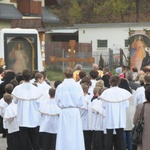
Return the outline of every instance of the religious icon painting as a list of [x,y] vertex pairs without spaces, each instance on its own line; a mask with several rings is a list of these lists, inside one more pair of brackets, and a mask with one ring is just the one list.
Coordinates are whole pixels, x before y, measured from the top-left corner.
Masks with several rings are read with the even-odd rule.
[[22,72],[25,68],[29,68],[29,69],[33,70],[36,68],[37,68],[37,48],[37,35],[32,34],[28,35],[30,34],[5,34],[4,37],[4,53],[6,65],[7,69],[9,69],[15,72],[15,73]]
[[150,64],[150,52],[147,51],[147,47],[150,47],[150,31],[142,30],[132,30],[129,32],[130,36],[129,40],[130,46],[130,68],[135,67],[133,66],[137,67],[138,71],[143,69],[145,66]]

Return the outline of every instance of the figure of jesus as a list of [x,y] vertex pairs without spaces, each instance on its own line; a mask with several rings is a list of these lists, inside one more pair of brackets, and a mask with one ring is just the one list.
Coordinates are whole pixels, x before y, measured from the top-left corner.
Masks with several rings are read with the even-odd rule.
[[13,71],[16,73],[21,72],[25,69],[26,69],[29,61],[29,58],[26,53],[24,49],[23,51],[23,47],[21,42],[17,42],[17,46],[16,50],[15,47],[12,47],[12,49],[9,54],[9,58],[10,60],[14,60],[14,62],[11,69]]

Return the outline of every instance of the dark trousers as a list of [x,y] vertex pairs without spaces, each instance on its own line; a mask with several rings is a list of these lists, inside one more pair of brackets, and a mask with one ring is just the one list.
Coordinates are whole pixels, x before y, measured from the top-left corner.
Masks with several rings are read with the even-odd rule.
[[14,133],[7,134],[7,146],[8,144],[7,150],[20,150],[21,149],[20,146],[20,135],[19,130],[18,132],[14,132]]
[[131,137],[131,131],[124,131],[124,150],[128,149],[126,150],[132,150],[132,146]]
[[132,150],[137,150],[137,145],[132,145]]
[[93,131],[93,145],[92,143],[93,147],[93,150],[104,150],[104,135],[103,131]]
[[92,137],[93,131],[86,131],[84,130],[83,132],[84,136],[85,150],[91,150],[92,148]]
[[107,129],[107,134],[104,135],[104,150],[112,150],[113,146],[114,143],[114,150],[123,150],[123,144],[124,146],[123,139],[123,131],[124,133],[123,128],[119,128],[121,129],[115,129],[116,133],[117,134],[113,135],[113,129]]
[[12,138],[11,137],[12,141],[12,150],[20,150],[21,149],[20,146],[20,132],[18,131],[19,132],[15,132],[11,134]]
[[20,142],[21,150],[33,150],[31,149],[35,150],[39,150],[39,127],[32,128],[24,127],[19,127],[20,133]]
[[12,150],[12,144],[13,146],[12,138],[12,134],[8,134],[8,132],[6,138],[7,146],[7,150]]
[[5,138],[7,134],[7,130],[3,128],[3,119],[0,115],[0,133],[2,133],[2,137]]
[[43,132],[42,135],[42,150],[55,150],[56,144],[56,134],[47,133]]

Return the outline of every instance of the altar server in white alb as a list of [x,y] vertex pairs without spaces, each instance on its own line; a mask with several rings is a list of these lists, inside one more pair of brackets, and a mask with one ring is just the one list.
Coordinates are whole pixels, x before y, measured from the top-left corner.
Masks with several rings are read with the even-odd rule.
[[[92,124],[91,128],[93,132],[92,138],[92,142],[93,150],[104,150],[104,132],[103,134],[104,128],[104,123],[105,111],[103,107],[102,106],[102,102],[99,97],[98,98],[94,99],[91,103],[90,109],[91,109],[92,116],[91,120]],[[106,88],[101,88],[95,87],[99,89],[98,91],[98,95],[100,96],[105,89],[106,91]]]
[[88,119],[88,106],[91,101],[91,98],[89,94],[88,93],[89,86],[85,84],[81,84],[82,90],[83,88],[84,96],[84,104],[80,109],[81,118],[82,122],[84,136],[85,148],[86,150],[91,149],[91,141],[92,133],[90,129],[89,130]]
[[73,78],[73,71],[71,68],[67,68],[64,72],[65,77],[66,77],[62,83],[57,87],[56,92],[55,98],[58,106],[61,108],[60,118],[59,123],[57,136],[56,145],[56,150],[85,150],[84,142],[82,125],[81,120],[80,111],[79,113],[79,108],[83,106],[84,102],[83,98],[84,98],[83,90],[79,84],[77,84]]
[[40,132],[42,132],[42,150],[47,150],[52,149],[50,150],[55,150],[56,141],[56,137],[58,128],[58,124],[59,120],[60,109],[57,105],[55,101],[55,90],[54,88],[50,88],[49,93],[49,99],[48,99],[42,103],[39,109],[41,115]]
[[[114,148],[117,150],[122,150],[123,148],[123,135],[124,129],[126,126],[126,109],[129,105],[129,98],[132,96],[131,93],[124,89],[118,87],[120,80],[119,76],[116,75],[112,76],[111,75],[110,82],[109,80],[111,88],[107,89],[101,94],[100,99],[103,100],[102,105],[102,106],[105,110],[104,126],[105,134],[105,143],[104,141],[105,150],[112,150],[113,140],[114,142]],[[115,131],[117,135],[113,136],[113,134]]]
[[5,101],[8,105],[8,107],[6,107],[4,115],[3,122],[5,128],[9,130],[8,131],[9,138],[11,138],[11,150],[19,150],[21,149],[20,146],[19,142],[20,140],[19,127],[17,119],[17,105],[12,102],[13,96],[12,98],[11,94],[5,93],[4,95],[4,99]]
[[39,120],[39,106],[41,99],[40,99],[42,95],[41,91],[39,91],[39,89],[31,83],[30,84],[31,75],[32,77],[32,72],[28,69],[24,69],[22,75],[23,73],[24,82],[21,84],[15,87],[12,93],[14,102],[17,103],[17,114],[19,126],[20,136],[20,145],[22,150],[30,150],[34,149],[35,150],[39,150]]
[[49,99],[49,93],[48,95],[49,91],[49,88],[50,90],[51,86],[47,84],[44,80],[44,78],[43,74],[39,72],[40,73],[36,73],[35,76],[35,82],[34,83],[43,94],[43,100],[47,99],[48,97]]
[[[3,118],[4,116],[5,110],[8,105],[5,101],[4,98],[5,97],[1,98],[0,103],[0,114]],[[5,93],[11,94],[14,88],[15,87],[11,84],[9,83],[5,85]],[[12,145],[11,135],[7,134],[6,139],[7,137],[7,149],[11,149]],[[3,127],[5,128],[5,132],[9,133],[8,132],[7,130],[6,127]]]

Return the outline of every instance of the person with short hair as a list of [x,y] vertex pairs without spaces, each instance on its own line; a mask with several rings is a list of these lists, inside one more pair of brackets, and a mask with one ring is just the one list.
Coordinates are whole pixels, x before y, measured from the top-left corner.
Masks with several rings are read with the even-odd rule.
[[41,137],[42,143],[42,150],[47,150],[52,149],[50,150],[55,150],[56,141],[56,137],[58,128],[59,115],[61,110],[60,109],[57,105],[55,99],[55,90],[54,88],[50,88],[49,91],[49,98],[41,104],[39,110],[41,114],[40,132],[42,133],[42,139]]
[[126,78],[128,81],[129,85],[131,88],[131,89],[135,90],[139,87],[141,87],[140,84],[134,82],[133,79],[133,74],[132,70],[128,70],[126,73]]
[[31,70],[29,69],[24,69],[22,74],[24,79],[24,82],[21,84],[15,87],[12,93],[13,99],[14,101],[17,105],[17,112],[18,120],[20,135],[20,145],[22,150],[31,150],[32,148],[35,150],[39,150],[39,120],[39,105],[41,101],[42,93],[37,87],[33,85],[30,81],[32,74]]
[[58,127],[58,130],[56,144],[56,150],[85,150],[83,134],[81,118],[79,110],[79,108],[83,106],[84,102],[84,96],[83,91],[81,87],[81,85],[77,84],[73,78],[73,71],[71,68],[67,68],[64,72],[65,78],[63,82],[57,87],[55,97],[57,105],[61,108],[60,119]]
[[81,80],[85,77],[86,77],[86,72],[82,70],[79,72],[79,80],[76,82],[80,84]]
[[30,82],[33,83],[35,82],[35,77],[36,73],[39,73],[39,70],[36,69],[32,71],[32,76]]
[[[118,75],[114,75],[110,77],[110,81],[109,82],[111,87],[107,89],[101,94],[99,98],[102,100],[102,106],[105,110],[104,126],[105,140],[104,142],[105,150],[111,150],[112,148],[113,142],[114,140],[114,148],[120,150],[124,149],[123,148],[123,130],[126,126],[126,109],[129,105],[129,98],[132,96],[131,93],[124,89],[118,87],[118,86],[120,82],[120,78]],[[113,134],[115,131],[117,135],[113,136]]]
[[97,81],[95,87],[103,88],[104,86],[104,81],[101,79]]
[[108,67],[104,67],[106,68],[103,68],[103,72],[104,74],[102,78],[102,79],[104,82],[104,86],[108,88],[110,87],[109,82],[109,81],[111,74]]
[[19,84],[17,80],[16,79],[12,79],[10,82],[10,84],[11,84],[15,87]]
[[92,70],[97,70],[98,71],[98,75],[97,80],[101,79],[103,75],[103,72],[98,65],[99,64],[95,64],[95,62],[92,66]]
[[[0,101],[0,116],[4,117],[2,116],[4,116],[5,109],[8,105],[4,100],[3,96]],[[13,85],[9,83],[10,84],[6,84],[5,87],[5,93],[7,93],[11,94],[14,88]]]
[[89,90],[90,93],[92,97],[91,98],[93,97],[93,90],[95,87],[97,80],[96,79],[98,76],[98,71],[96,70],[91,70],[89,73],[89,74],[91,78],[91,82],[92,84]]
[[144,86],[142,86],[136,89],[138,90],[135,91],[134,98],[134,107],[136,108],[138,104],[142,103],[146,101],[145,96],[145,88],[149,86],[150,86],[150,73],[146,73],[148,74],[145,74],[144,79]]
[[[2,118],[2,126],[3,124],[3,118],[4,116],[5,110],[8,106],[8,104],[4,101],[4,97],[2,97],[0,101],[0,115]],[[7,142],[7,149],[10,149],[12,147],[11,136],[10,137],[8,133],[7,135],[8,132],[7,129],[4,129],[5,133],[6,133]],[[5,85],[5,93],[11,94],[14,88],[15,87],[11,84],[9,83]]]
[[50,82],[47,77],[46,72],[47,71],[40,71],[41,74],[43,74],[44,79],[43,83],[46,87],[48,83],[49,87],[50,86],[51,89],[51,85]]
[[91,121],[92,137],[92,146],[93,150],[103,150],[104,148],[104,128],[103,124],[105,115],[105,111],[103,107],[102,106],[102,101],[99,97],[102,93],[102,92],[106,90],[107,88],[104,87],[100,88],[96,87],[96,88],[98,92],[98,97],[94,99],[93,100],[90,107],[92,115],[91,119],[90,123]]
[[84,138],[85,148],[86,150],[90,150],[91,149],[91,145],[92,133],[90,129],[89,128],[89,121],[88,110],[89,104],[91,101],[91,99],[89,95],[88,96],[88,92],[89,86],[88,85],[83,83],[82,85],[81,83],[82,90],[83,88],[84,96],[84,104],[81,108],[80,106],[80,111],[82,123],[83,129]]
[[135,91],[130,88],[128,83],[127,79],[124,78],[120,80],[120,82],[119,87],[124,89],[128,91],[132,94],[132,96],[129,100],[129,106],[126,110],[126,128],[124,130],[124,150],[129,149],[127,150],[132,150],[132,147],[131,134],[132,131],[131,131],[133,127],[133,117],[135,112],[134,105],[133,96],[134,98],[134,93]]
[[79,80],[79,73],[82,69],[82,65],[81,64],[76,64],[75,69],[75,71],[73,73],[73,77],[76,82]]
[[5,110],[3,120],[4,126],[7,130],[8,128],[8,134],[7,138],[10,138],[11,146],[10,148],[13,150],[20,150],[20,138],[19,127],[17,119],[17,105],[13,103],[13,96],[12,98],[11,94],[7,93],[5,93],[3,99],[4,97],[4,100],[8,105]]
[[90,96],[90,100],[91,99],[93,95],[92,90],[94,88],[91,87],[92,83],[89,77],[87,76],[86,76],[83,78],[82,79],[80,82],[80,84],[84,84],[88,85],[89,89],[88,87],[88,95]]
[[44,77],[42,73],[39,72],[35,74],[35,82],[34,82],[37,86],[39,90],[43,93],[43,100],[49,98],[49,93],[48,95],[49,90],[51,87],[51,86],[47,84],[44,80]]
[[133,73],[133,80],[134,82],[138,80],[137,75],[138,77],[138,70],[136,66],[133,66],[131,69]]
[[54,83],[54,87],[55,89],[59,86],[58,85],[62,83],[62,81],[58,80],[57,79]]

